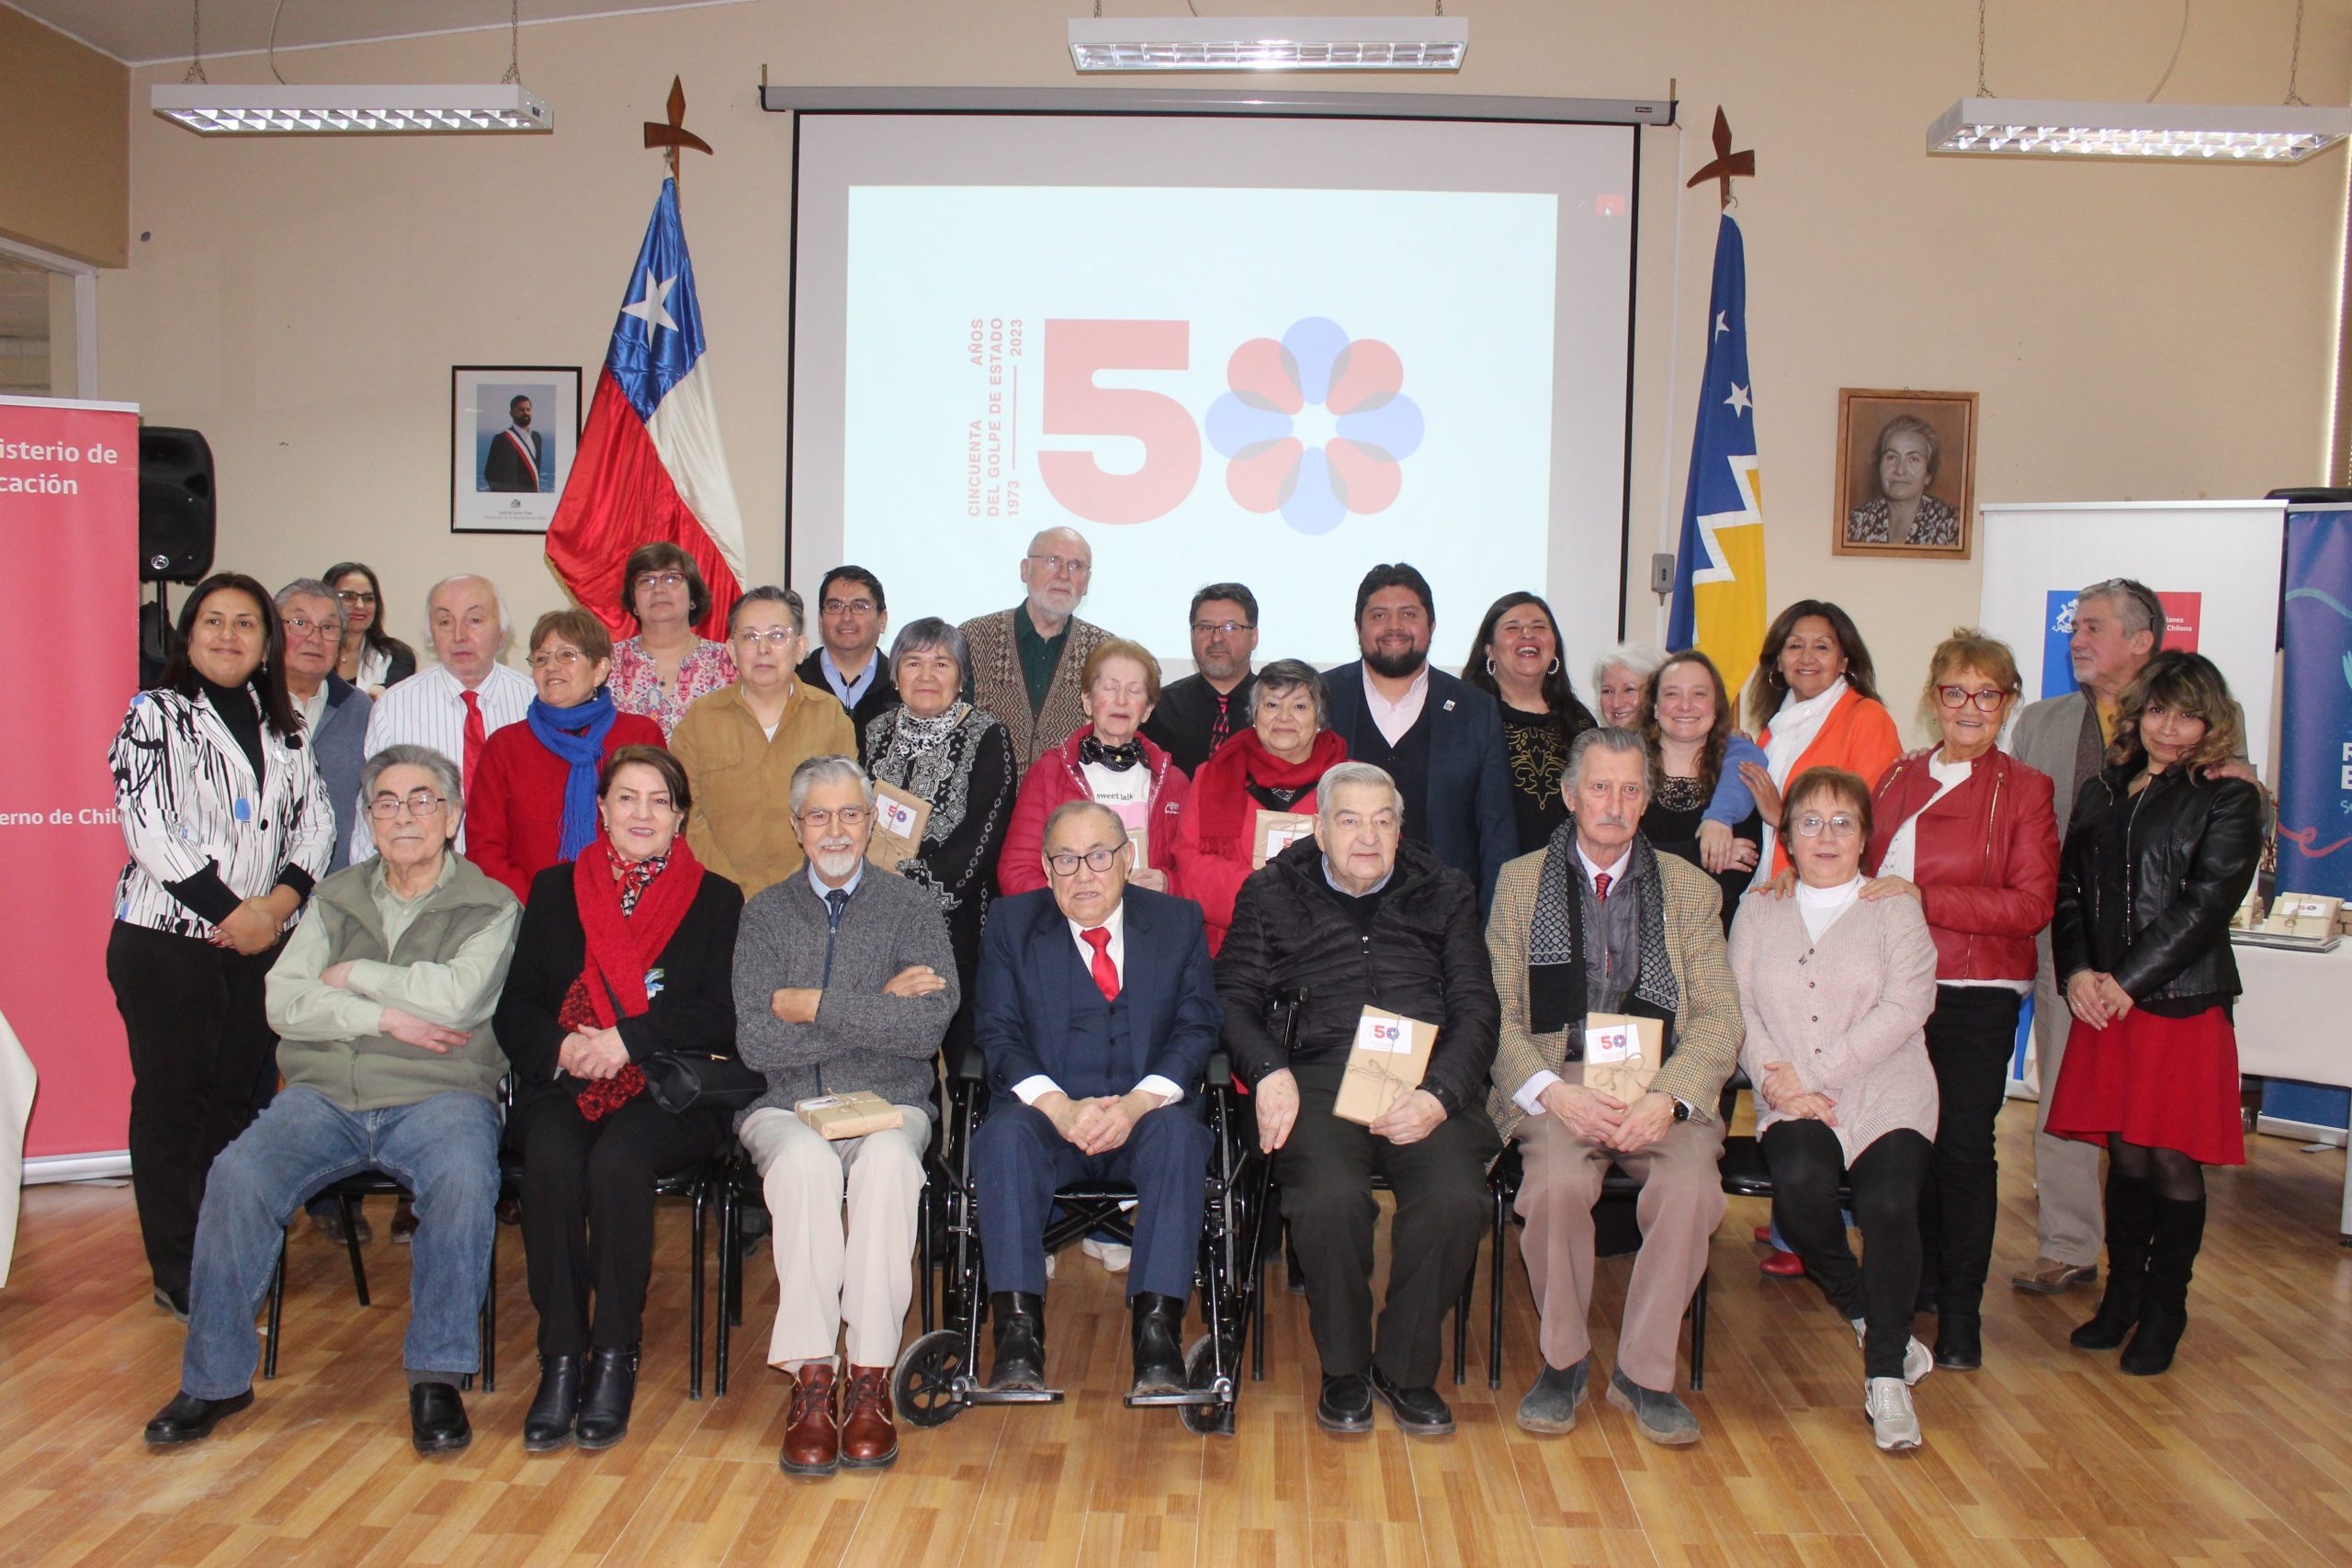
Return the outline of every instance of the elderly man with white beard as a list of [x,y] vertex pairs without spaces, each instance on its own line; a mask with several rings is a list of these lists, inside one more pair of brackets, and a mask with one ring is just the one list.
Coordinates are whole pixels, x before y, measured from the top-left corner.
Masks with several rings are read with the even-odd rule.
[[[761,1174],[772,1223],[780,1297],[769,1362],[796,1380],[780,1463],[787,1473],[810,1477],[888,1465],[898,1457],[889,1382],[909,1304],[936,1053],[960,998],[944,918],[931,890],[865,861],[873,824],[874,784],[853,757],[828,754],[804,760],[792,773],[788,796],[807,869],[763,890],[743,907],[733,969],[741,1057],[768,1078],[768,1092],[739,1118],[738,1134]],[[829,1141],[795,1114],[800,1101],[861,1089],[897,1106],[900,1125],[861,1137]],[[846,1378],[835,1354],[845,1326]]]

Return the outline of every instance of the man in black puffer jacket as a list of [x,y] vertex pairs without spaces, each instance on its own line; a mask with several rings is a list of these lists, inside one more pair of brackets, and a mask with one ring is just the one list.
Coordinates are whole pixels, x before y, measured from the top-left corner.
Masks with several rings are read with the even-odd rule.
[[[1422,1436],[1452,1432],[1453,1414],[1436,1390],[1442,1321],[1474,1263],[1488,1212],[1483,1168],[1498,1145],[1485,1111],[1487,1078],[1496,1052],[1499,1012],[1473,883],[1419,844],[1401,841],[1403,799],[1389,774],[1366,763],[1340,763],[1322,778],[1315,838],[1295,843],[1244,883],[1216,968],[1226,1043],[1251,1088],[1261,1145],[1275,1154],[1283,1206],[1306,1275],[1312,1328],[1324,1375],[1317,1418],[1328,1431],[1368,1431],[1374,1395],[1389,1404],[1402,1430]],[[1424,1079],[1368,1129],[1335,1116],[1332,1105],[1366,1005],[1435,1025],[1439,1032]],[[1369,1184],[1375,1172],[1388,1179],[1396,1201],[1389,1285],[1374,1348],[1370,1283],[1377,1209]],[[1295,1030],[1276,1018],[1295,1010]]]

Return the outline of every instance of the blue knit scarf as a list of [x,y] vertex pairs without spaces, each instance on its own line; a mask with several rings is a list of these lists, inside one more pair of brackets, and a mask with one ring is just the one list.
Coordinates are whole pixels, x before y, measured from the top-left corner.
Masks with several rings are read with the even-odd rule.
[[529,705],[526,720],[537,739],[569,767],[562,805],[559,857],[564,863],[572,862],[595,835],[598,828],[597,784],[606,736],[615,723],[617,712],[608,688],[601,685],[592,699],[570,707],[555,707],[536,697]]

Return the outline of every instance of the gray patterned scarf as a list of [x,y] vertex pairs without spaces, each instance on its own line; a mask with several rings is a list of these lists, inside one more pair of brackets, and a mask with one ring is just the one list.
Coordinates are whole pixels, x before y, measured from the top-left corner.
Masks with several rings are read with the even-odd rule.
[[[1573,817],[1555,829],[1546,848],[1528,942],[1530,1027],[1537,1035],[1556,1032],[1581,1020],[1588,1010],[1587,978],[1582,950],[1582,880]],[[1664,891],[1656,854],[1645,838],[1637,835],[1633,844],[1633,875],[1640,896],[1640,960],[1632,996],[1660,1018],[1671,1022],[1679,1009],[1679,996],[1666,945],[1663,926]]]

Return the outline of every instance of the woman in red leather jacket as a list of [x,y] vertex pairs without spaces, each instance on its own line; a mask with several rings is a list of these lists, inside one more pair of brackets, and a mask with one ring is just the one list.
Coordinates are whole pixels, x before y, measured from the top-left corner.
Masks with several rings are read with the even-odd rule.
[[1974,1370],[1981,1365],[1980,1306],[1998,1213],[1995,1121],[2003,1101],[2022,1000],[2036,973],[2036,937],[2052,920],[2060,863],[2052,779],[1999,750],[1996,741],[2021,687],[2014,658],[2005,643],[1962,628],[1939,645],[1932,659],[1924,704],[1941,729],[1942,742],[1895,760],[1874,787],[1864,898],[1906,896],[1919,899],[1937,949],[1937,1003],[1925,1032],[1940,1094],[1933,1181],[1922,1217],[1928,1280],[1934,1288],[1939,1318],[1934,1360],[1944,1369]]

